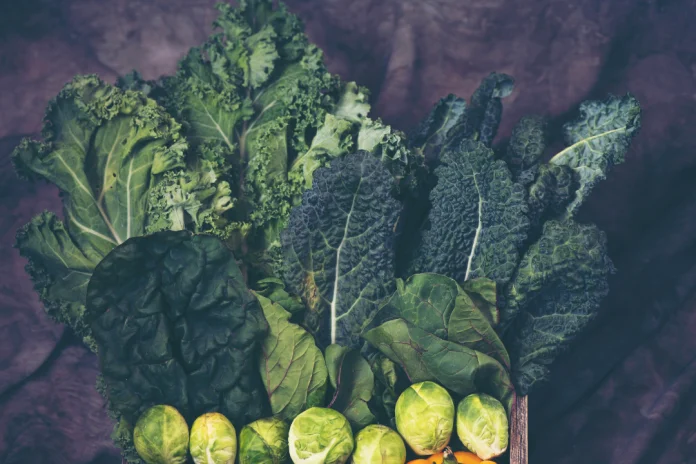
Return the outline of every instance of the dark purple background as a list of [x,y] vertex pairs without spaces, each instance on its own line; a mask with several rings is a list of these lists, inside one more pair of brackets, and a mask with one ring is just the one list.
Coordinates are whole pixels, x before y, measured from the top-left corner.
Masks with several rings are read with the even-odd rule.
[[[403,130],[413,125],[438,98],[450,92],[468,96],[490,70],[514,75],[517,90],[507,100],[502,131],[504,135],[524,113],[545,113],[561,123],[583,99],[632,91],[644,106],[643,127],[630,152],[627,163],[615,169],[582,212],[582,219],[598,223],[609,235],[611,254],[618,269],[598,323],[555,365],[552,383],[530,396],[531,463],[696,464],[696,19],[696,2],[685,0],[320,0],[289,0],[289,9],[305,19],[310,37],[324,49],[331,71],[371,87],[375,114]],[[0,303],[0,464],[51,463],[119,463],[108,437],[111,427],[94,387],[96,360],[69,333],[47,319],[23,270],[24,262],[11,247],[15,230],[43,209],[60,209],[55,189],[17,181],[8,158],[20,135],[37,133],[46,103],[76,73],[96,72],[109,81],[135,67],[148,79],[173,71],[177,60],[191,46],[204,41],[215,13],[210,0],[0,0]]]

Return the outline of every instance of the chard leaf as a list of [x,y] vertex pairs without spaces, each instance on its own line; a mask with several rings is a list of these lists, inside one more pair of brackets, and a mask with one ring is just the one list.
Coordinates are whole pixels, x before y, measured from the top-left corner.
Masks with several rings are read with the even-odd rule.
[[359,430],[376,421],[368,405],[372,397],[374,388],[374,375],[368,362],[361,356],[359,351],[333,344],[327,347],[325,354],[331,384],[334,390],[333,396],[328,406],[340,412],[347,418],[354,430]]
[[366,332],[364,338],[403,369],[412,383],[430,380],[438,383],[459,395],[465,396],[474,392],[484,392],[498,399],[506,408],[509,414],[514,393],[507,371],[499,362],[489,356],[456,343],[444,340],[421,329],[403,319],[394,319]]
[[450,147],[441,154],[442,164],[435,169],[437,184],[430,194],[432,206],[416,260],[416,271],[443,274],[459,282],[485,276],[499,284],[505,284],[512,276],[519,259],[519,249],[526,238],[528,225],[526,200],[523,187],[513,182],[510,173],[502,160],[494,160],[492,151],[477,141],[465,140],[456,147]]
[[330,167],[318,170],[315,174],[312,189],[305,192],[301,205],[293,209],[288,227],[281,235],[284,259],[283,275],[289,290],[302,297],[307,309],[305,325],[325,346],[336,343],[353,348],[359,348],[361,331],[366,320],[371,318],[381,301],[393,290],[394,268],[394,229],[401,206],[389,194],[395,181],[381,162],[364,151],[332,162]]
[[570,220],[560,221],[553,220],[545,223],[540,239],[529,248],[508,288],[506,297],[508,314],[503,314],[507,320],[517,316],[512,329],[506,337],[506,345],[510,350],[514,380],[519,394],[526,395],[536,384],[548,379],[549,366],[559,353],[563,351],[596,315],[602,298],[608,293],[608,274],[614,270],[607,253],[606,237],[596,226],[578,224]]
[[551,164],[568,166],[575,172],[579,187],[567,209],[566,216],[572,217],[598,182],[606,178],[607,173],[613,166],[623,162],[631,140],[637,133],[640,127],[641,110],[638,102],[631,94],[623,97],[612,96],[604,102],[598,101],[585,101],[579,107],[580,116],[575,120],[565,124],[563,128],[565,143],[569,146],[549,160]]
[[25,139],[12,154],[17,172],[31,180],[41,179],[56,185],[63,194],[65,223],[49,212],[36,217],[17,234],[17,245],[21,255],[29,259],[27,270],[34,280],[36,288],[50,315],[72,327],[93,347],[88,328],[81,320],[84,309],[86,287],[95,266],[111,249],[131,237],[143,234],[148,223],[147,200],[149,190],[159,181],[161,174],[182,166],[187,145],[180,135],[180,126],[153,101],[136,92],[124,91],[103,82],[95,76],[79,76],[67,85],[49,105],[45,116],[42,142]]
[[268,328],[258,301],[246,288],[240,271],[231,252],[217,238],[207,235],[193,235],[185,231],[168,231],[130,239],[110,252],[97,266],[88,287],[85,320],[90,326],[97,344],[105,391],[110,406],[118,416],[133,425],[145,409],[157,404],[172,405],[190,422],[206,411],[219,411],[235,423],[247,423],[267,415],[269,411],[266,393],[258,369],[258,357]]
[[327,367],[321,352],[317,347],[312,336],[300,326],[288,322],[291,314],[280,305],[256,293],[269,326],[269,332],[263,343],[262,354],[259,360],[259,368],[274,416],[290,421],[307,408],[324,405],[324,400],[327,388]]

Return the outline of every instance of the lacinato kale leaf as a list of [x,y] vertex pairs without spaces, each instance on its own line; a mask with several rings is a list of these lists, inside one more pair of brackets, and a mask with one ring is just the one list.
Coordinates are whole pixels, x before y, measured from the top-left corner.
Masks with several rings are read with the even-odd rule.
[[259,360],[259,371],[267,392],[273,415],[284,420],[292,421],[298,414],[310,407],[323,406],[327,389],[328,379],[327,367],[322,353],[316,345],[313,337],[301,327],[289,321],[291,314],[280,305],[263,296],[257,295],[270,330],[263,343],[261,356]]
[[135,91],[124,91],[103,82],[95,76],[80,76],[70,82],[48,106],[42,131],[43,141],[24,140],[11,156],[19,175],[31,180],[42,179],[56,185],[62,193],[64,222],[52,213],[46,212],[36,217],[18,232],[16,245],[29,262],[27,269],[49,314],[57,320],[69,324],[94,349],[89,329],[82,320],[87,285],[94,268],[111,249],[132,237],[143,234],[150,220],[147,209],[147,199],[150,191],[168,172],[182,167],[187,144],[180,134],[180,125],[152,100]]
[[511,353],[512,368],[518,393],[525,396],[534,385],[548,378],[549,365],[596,315],[601,300],[608,292],[608,275],[614,269],[607,253],[606,237],[596,226],[579,224],[571,220],[558,221],[554,220],[545,223],[541,238],[532,245],[523,257],[507,291],[508,311],[514,312],[507,317],[516,317],[505,341]]
[[487,277],[502,285],[510,279],[519,260],[519,250],[526,238],[528,225],[527,206],[524,187],[512,181],[511,174],[502,160],[495,160],[493,151],[479,142],[466,139],[456,145],[447,147],[440,155],[440,165],[434,170],[438,182],[430,194],[431,208],[415,262],[414,271],[443,274],[461,282],[479,277]]
[[258,301],[246,288],[240,271],[232,254],[219,239],[208,235],[192,235],[186,231],[166,231],[147,236],[131,238],[110,252],[97,266],[88,286],[85,320],[90,326],[97,344],[105,391],[111,408],[126,424],[134,424],[145,409],[157,404],[167,404],[176,407],[190,423],[201,414],[210,411],[219,411],[236,424],[244,424],[269,414],[268,400],[258,368],[261,345],[269,329]]
[[384,164],[365,151],[332,161],[331,167],[319,169],[315,174],[312,188],[305,192],[301,205],[293,209],[288,227],[282,234],[284,262],[283,274],[289,290],[302,297],[307,309],[304,323],[324,347],[336,343],[352,348],[359,348],[361,331],[366,321],[372,317],[382,299],[392,293],[394,282],[394,231],[401,205],[390,195],[395,181]]

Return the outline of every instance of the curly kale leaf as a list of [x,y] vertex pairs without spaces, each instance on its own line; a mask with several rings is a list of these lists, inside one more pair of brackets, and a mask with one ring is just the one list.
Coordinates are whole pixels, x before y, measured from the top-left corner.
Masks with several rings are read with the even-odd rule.
[[504,314],[506,320],[516,316],[513,328],[506,338],[506,345],[510,350],[513,369],[513,377],[518,393],[525,395],[538,383],[547,379],[550,364],[573,340],[595,316],[602,299],[608,292],[608,276],[614,269],[608,256],[605,235],[593,225],[582,225],[569,220],[559,221],[553,220],[545,223],[541,238],[532,245],[522,259],[518,269],[508,288],[506,297],[508,314]]
[[326,362],[333,391],[332,398],[328,406],[340,412],[347,418],[354,430],[359,430],[376,421],[376,417],[370,409],[369,404],[372,398],[375,385],[374,374],[370,365],[361,355],[359,351],[334,344],[327,347],[325,351]]
[[273,415],[289,422],[308,407],[323,406],[328,382],[327,367],[323,356],[311,335],[301,327],[289,321],[291,314],[280,305],[257,293],[257,296],[269,326],[269,331],[263,343],[262,354],[259,359],[259,370],[267,392]]
[[336,343],[356,349],[360,342],[360,333],[364,322],[374,314],[380,301],[392,292],[394,276],[394,230],[401,205],[390,195],[394,180],[384,164],[369,153],[360,152],[334,161],[330,167],[316,170],[312,188],[304,193],[302,204],[292,211],[288,227],[281,236],[284,259],[283,275],[289,290],[301,296],[307,308],[305,324],[324,346]]
[[219,411],[235,423],[247,423],[269,414],[266,394],[258,369],[258,357],[268,327],[258,301],[246,288],[240,271],[231,252],[217,238],[207,235],[192,235],[186,231],[166,231],[147,236],[132,238],[110,252],[97,266],[88,287],[85,320],[90,326],[96,343],[109,404],[118,417],[133,425],[144,410],[156,404],[168,404],[177,408],[189,422],[204,412]]
[[510,279],[519,260],[519,249],[525,240],[528,226],[526,198],[523,186],[513,182],[504,161],[494,159],[493,151],[476,141],[464,140],[459,145],[446,149],[441,156],[441,165],[436,168],[437,184],[430,194],[431,208],[415,264],[415,272],[431,272],[445,275],[459,282],[479,277],[487,277],[499,284],[504,284]]
[[567,208],[566,216],[572,217],[598,182],[606,178],[608,171],[615,165],[623,162],[631,140],[637,133],[640,127],[641,110],[638,102],[631,94],[623,97],[612,96],[605,101],[585,101],[579,107],[580,116],[575,120],[565,124],[563,128],[565,141],[568,146],[550,160],[550,164],[568,166],[575,172],[579,186]]
[[42,134],[44,142],[25,139],[13,153],[13,161],[19,174],[31,180],[42,179],[54,184],[62,191],[65,222],[48,211],[36,217],[18,232],[16,245],[29,262],[27,269],[49,314],[57,320],[69,324],[94,349],[89,329],[82,321],[87,284],[96,265],[111,249],[132,237],[144,234],[149,223],[147,200],[150,190],[170,172],[183,166],[187,144],[180,135],[180,126],[153,101],[136,92],[119,89],[103,82],[95,76],[79,76],[67,85],[48,106]]

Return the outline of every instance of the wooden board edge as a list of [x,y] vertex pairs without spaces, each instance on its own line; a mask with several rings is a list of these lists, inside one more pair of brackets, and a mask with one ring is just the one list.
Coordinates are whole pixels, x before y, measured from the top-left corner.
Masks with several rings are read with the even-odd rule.
[[528,400],[527,396],[516,396],[513,402],[511,414],[510,435],[510,440],[509,444],[510,450],[510,464],[528,464]]

